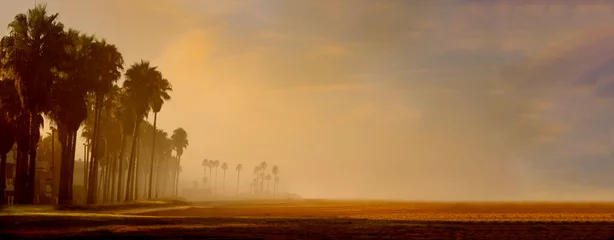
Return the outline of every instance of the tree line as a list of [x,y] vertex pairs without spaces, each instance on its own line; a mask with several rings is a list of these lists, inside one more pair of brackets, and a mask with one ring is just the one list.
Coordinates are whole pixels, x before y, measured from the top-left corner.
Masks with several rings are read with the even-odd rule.
[[[271,168],[271,173],[267,173],[268,164],[264,161],[254,167],[255,178],[250,182],[249,193],[255,195],[260,195],[264,194],[269,195],[271,194],[270,187],[270,181],[273,180],[273,195],[277,194],[276,193],[279,180],[278,173],[279,175],[279,169],[276,165]],[[223,173],[222,186],[222,192],[226,194],[226,172],[228,169],[228,164],[225,162],[221,162],[218,160],[214,160],[204,159],[201,165],[204,170],[203,185],[213,194],[219,194],[217,187],[219,187],[218,182],[218,167],[222,169]],[[239,196],[240,174],[243,169],[243,164],[236,164],[235,171],[237,172],[236,189],[236,195]],[[197,186],[197,181],[194,181],[194,185]],[[215,176],[213,173],[213,169],[215,169]],[[266,180],[266,189],[264,183]]]
[[[187,134],[183,128],[176,128],[170,137],[156,126],[158,114],[165,102],[170,100],[171,84],[156,67],[144,60],[132,64],[124,71],[124,59],[116,46],[98,38],[64,26],[58,19],[59,14],[48,14],[46,5],[40,4],[24,13],[17,14],[8,25],[9,34],[1,38],[0,46],[0,199],[4,199],[6,164],[6,156],[14,147],[16,152],[15,183],[15,204],[34,204],[35,169],[39,142],[45,142],[40,133],[45,117],[52,123],[51,144],[58,142],[60,149],[60,167],[58,204],[73,204],[73,181],[77,133],[82,128],[82,136],[85,140],[84,177],[87,204],[131,201],[141,197],[154,198],[157,192],[152,186],[171,184],[171,193],[176,196],[181,156],[188,145]],[[150,112],[154,113],[153,126],[144,120]],[[123,75],[122,86],[117,83]],[[147,194],[139,197],[139,192]]]

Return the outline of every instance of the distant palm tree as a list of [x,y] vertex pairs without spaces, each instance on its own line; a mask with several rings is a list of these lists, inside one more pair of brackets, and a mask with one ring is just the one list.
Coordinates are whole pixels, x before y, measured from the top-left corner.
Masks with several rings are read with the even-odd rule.
[[270,193],[269,188],[270,190],[269,185],[271,179],[271,175],[269,174],[268,173],[265,177],[265,180],[267,181],[266,190],[268,195]]
[[207,178],[207,169],[209,164],[209,160],[207,159],[203,159],[201,164],[204,170],[204,177]]
[[217,191],[218,183],[217,185],[218,175],[218,171],[217,171],[220,164],[220,161],[219,160],[215,160],[213,163],[213,167],[215,168],[215,177],[214,190],[217,195]]
[[253,189],[254,190],[252,190],[254,194],[257,192],[257,186],[259,182],[260,171],[261,169],[259,165],[258,165],[254,167],[253,173],[255,174],[255,179],[253,180],[257,183],[255,185],[254,183]]
[[275,195],[277,187],[278,178],[277,175],[279,173],[279,169],[276,165],[272,167],[272,173],[274,177],[274,186],[273,195]]
[[209,168],[209,174],[210,178],[209,185],[210,190],[213,194],[213,189],[212,184],[213,180],[212,175],[212,170],[214,166],[214,162],[213,160],[209,160],[207,164],[207,165]]
[[226,162],[224,162],[223,164],[222,162],[221,168],[223,171],[223,192],[225,195],[225,183],[226,171],[228,168],[228,166]]
[[266,168],[268,167],[267,163],[264,161],[260,163],[260,182],[260,191],[263,192],[264,190],[264,180]]
[[238,164],[236,167],[237,175],[237,179],[236,194],[238,197],[239,191],[240,173],[243,167],[242,164]]
[[173,146],[174,149],[176,153],[177,160],[177,164],[175,168],[174,177],[174,186],[173,184],[174,190],[173,195],[177,195],[178,191],[178,180],[180,164],[181,156],[182,156],[184,151],[188,146],[189,145],[187,132],[182,128],[178,128],[173,131],[171,138],[171,139]]

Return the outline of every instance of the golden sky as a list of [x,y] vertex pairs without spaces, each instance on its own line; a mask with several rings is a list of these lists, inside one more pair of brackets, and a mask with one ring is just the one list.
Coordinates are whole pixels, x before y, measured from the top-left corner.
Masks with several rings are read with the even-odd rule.
[[[614,118],[611,98],[613,94],[614,36],[612,6],[605,1],[499,1],[458,0],[426,1],[386,1],[352,0],[314,1],[118,0],[47,0],[48,10],[60,13],[60,20],[67,26],[104,38],[117,45],[129,64],[144,59],[156,64],[173,86],[172,100],[165,104],[158,118],[158,125],[168,132],[182,126],[189,134],[190,145],[182,159],[183,173],[180,178],[186,183],[202,178],[201,160],[205,158],[227,161],[233,170],[237,163],[245,164],[242,187],[246,189],[254,165],[262,161],[280,167],[281,188],[308,197],[412,199],[433,200],[601,199],[614,197],[612,186],[611,127]],[[34,1],[0,0],[0,23],[8,23],[16,14],[34,6]]]

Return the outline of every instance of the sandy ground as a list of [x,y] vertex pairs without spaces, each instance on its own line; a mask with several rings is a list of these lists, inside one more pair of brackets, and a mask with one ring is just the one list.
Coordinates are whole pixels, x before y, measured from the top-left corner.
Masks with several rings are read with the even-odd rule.
[[164,239],[202,238],[211,239],[493,239],[605,239],[614,239],[614,203],[426,203],[305,200],[307,201],[205,202],[189,206],[132,211],[116,210],[94,212],[62,211],[13,211],[0,213],[0,239],[58,238],[117,239],[151,238]]

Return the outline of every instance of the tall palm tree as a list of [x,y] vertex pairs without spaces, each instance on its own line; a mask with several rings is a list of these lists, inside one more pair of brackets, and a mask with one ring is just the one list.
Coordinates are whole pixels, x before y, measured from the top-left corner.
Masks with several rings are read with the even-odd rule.
[[264,179],[267,181],[266,190],[267,194],[270,194],[270,190],[269,185],[271,179],[271,175],[269,174],[267,174]]
[[225,162],[221,164],[221,168],[223,171],[223,192],[225,195],[225,181],[226,171],[228,168],[228,166],[226,162]]
[[217,191],[218,183],[217,185],[218,175],[218,171],[217,171],[220,164],[220,161],[219,160],[215,160],[213,163],[213,167],[215,168],[215,187],[214,185],[215,192],[217,195]]
[[96,60],[94,80],[95,80],[93,93],[95,97],[94,129],[92,145],[92,156],[91,160],[88,186],[87,203],[90,204],[96,203],[96,196],[98,158],[97,154],[100,140],[100,123],[103,107],[103,102],[106,95],[111,91],[112,87],[119,79],[124,68],[124,62],[122,54],[118,50],[116,46],[112,44],[107,44],[105,40],[103,39],[96,42],[93,47],[93,56]]
[[277,187],[277,178],[278,180],[277,174],[279,173],[279,169],[276,165],[272,167],[272,173],[274,177],[274,182],[273,195],[275,195]]
[[154,81],[153,92],[151,98],[150,106],[154,114],[154,122],[153,126],[154,130],[152,144],[151,158],[150,167],[149,181],[148,198],[151,199],[152,185],[153,175],[154,171],[153,170],[155,153],[156,133],[157,116],[164,102],[170,100],[170,96],[168,92],[172,91],[172,88],[168,80],[162,77],[161,73],[156,79],[155,83]]
[[242,164],[238,164],[236,167],[237,175],[237,179],[236,194],[238,197],[239,191],[240,173],[243,167],[243,165]]
[[67,44],[65,60],[56,73],[53,83],[50,88],[49,93],[49,106],[46,113],[58,127],[60,140],[60,144],[62,148],[60,174],[60,189],[58,199],[60,204],[72,204],[72,194],[74,163],[74,156],[76,149],[76,137],[78,129],[87,117],[86,93],[93,88],[93,82],[89,81],[93,63],[93,57],[91,53],[92,46],[94,39],[93,37],[81,34],[77,30],[70,29],[66,36],[69,41]]
[[19,101],[19,97],[14,85],[14,80],[2,79],[0,82],[0,205],[4,204],[4,196],[6,184],[6,167],[7,155],[15,143],[15,121],[17,120],[17,116],[22,113],[22,110]]
[[254,167],[253,173],[255,174],[255,179],[253,180],[257,183],[253,185],[253,193],[256,193],[258,188],[257,186],[258,186],[260,174],[261,169],[260,165],[258,165]]
[[178,180],[179,172],[178,170],[180,166],[180,161],[184,151],[188,146],[189,145],[187,132],[182,128],[178,128],[173,131],[173,133],[171,137],[173,147],[176,153],[177,160],[177,164],[175,168],[174,176],[173,181],[174,179],[174,195],[177,195],[178,185]]
[[125,162],[124,154],[126,150],[126,142],[128,138],[134,134],[134,127],[135,117],[133,108],[132,101],[130,101],[129,96],[124,88],[120,89],[119,98],[120,104],[116,110],[118,111],[117,115],[122,117],[119,118],[122,122],[121,126],[121,130],[122,134],[120,142],[120,149],[118,159],[119,167],[117,188],[116,201],[120,202],[124,192],[127,188],[123,187],[128,185],[124,181],[124,167],[123,163]]
[[[1,46],[2,50],[3,67],[10,77],[15,79],[22,106],[29,113],[23,124],[27,126],[27,134],[25,138],[29,141],[27,145],[21,144],[21,148],[28,147],[29,162],[25,182],[27,187],[24,199],[16,198],[24,201],[18,203],[33,203],[34,195],[36,149],[40,136],[41,114],[44,110],[48,99],[48,90],[52,83],[54,71],[59,65],[64,53],[64,25],[57,20],[58,14],[47,14],[46,5],[39,4],[25,13],[17,14],[9,25],[9,35],[2,38]],[[27,152],[22,149],[22,153]]]
[[266,170],[268,166],[266,162],[264,161],[262,162],[261,162],[259,166],[260,166],[260,191],[263,192],[264,190],[264,180]]
[[[207,169],[209,165],[209,160],[207,159],[203,159],[202,163],[201,164],[204,170],[204,177],[207,178]],[[206,189],[206,186],[205,187]]]
[[[160,75],[156,67],[151,67],[149,62],[141,60],[141,62],[134,63],[126,72],[125,76],[126,78],[123,85],[126,90],[133,105],[133,109],[135,118],[133,142],[132,144],[129,161],[128,180],[128,186],[133,186],[135,183],[135,175],[134,171],[136,163],[135,161],[136,153],[138,149],[136,148],[140,133],[140,127],[143,119],[149,111],[155,84]],[[133,200],[135,191],[130,187],[128,187],[126,193],[124,201],[127,202]]]

